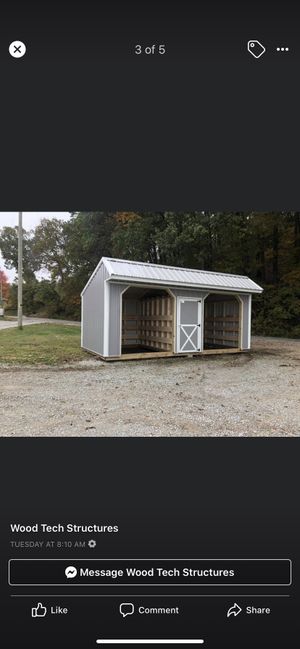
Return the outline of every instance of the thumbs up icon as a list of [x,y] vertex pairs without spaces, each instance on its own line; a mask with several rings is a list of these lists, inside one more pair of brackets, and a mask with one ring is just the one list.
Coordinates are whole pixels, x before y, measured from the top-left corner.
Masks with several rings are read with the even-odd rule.
[[43,606],[43,604],[38,602],[37,607],[33,607],[31,610],[31,616],[34,618],[38,618],[36,617],[42,618],[40,617],[45,617],[47,613],[47,608]]

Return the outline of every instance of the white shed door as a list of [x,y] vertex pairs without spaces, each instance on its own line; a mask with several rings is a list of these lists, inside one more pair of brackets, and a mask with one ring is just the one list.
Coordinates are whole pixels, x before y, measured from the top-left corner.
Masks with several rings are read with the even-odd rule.
[[201,303],[202,301],[196,298],[178,298],[177,319],[177,352],[190,352],[201,351]]

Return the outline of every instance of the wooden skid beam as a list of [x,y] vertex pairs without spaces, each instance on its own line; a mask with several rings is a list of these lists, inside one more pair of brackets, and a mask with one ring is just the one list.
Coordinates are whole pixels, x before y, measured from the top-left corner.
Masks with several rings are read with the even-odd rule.
[[201,352],[190,353],[188,354],[183,353],[179,354],[171,352],[150,352],[123,354],[121,356],[113,357],[106,357],[100,356],[101,359],[108,362],[114,362],[132,360],[142,360],[164,358],[187,358],[192,356],[194,357],[198,357],[206,355],[231,354],[246,353],[250,350],[242,350],[239,348],[229,348],[227,349],[223,349],[205,350]]

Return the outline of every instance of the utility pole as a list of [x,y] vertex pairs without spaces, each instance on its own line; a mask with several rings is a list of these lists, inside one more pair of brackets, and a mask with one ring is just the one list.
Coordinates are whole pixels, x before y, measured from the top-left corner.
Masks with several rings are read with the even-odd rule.
[[23,304],[22,306],[23,298],[23,220],[23,216],[22,212],[19,212],[18,235],[18,328],[21,329],[23,328]]

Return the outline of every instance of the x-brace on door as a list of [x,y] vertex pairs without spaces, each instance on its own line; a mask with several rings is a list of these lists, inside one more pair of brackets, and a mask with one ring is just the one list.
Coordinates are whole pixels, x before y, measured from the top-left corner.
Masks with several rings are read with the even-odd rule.
[[177,301],[177,352],[179,353],[183,352],[190,353],[202,351],[201,321],[202,305],[202,300],[197,298],[183,298],[179,297]]

